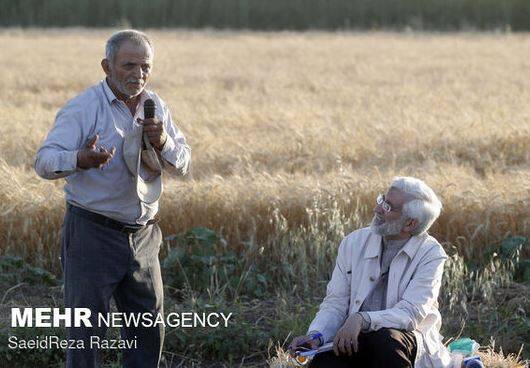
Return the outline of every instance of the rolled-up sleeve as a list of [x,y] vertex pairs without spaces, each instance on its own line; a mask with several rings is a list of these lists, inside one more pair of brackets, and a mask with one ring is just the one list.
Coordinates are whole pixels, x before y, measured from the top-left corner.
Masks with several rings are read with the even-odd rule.
[[54,125],[48,134],[44,142],[37,152],[34,167],[37,174],[44,179],[56,179],[68,176],[77,170],[77,153],[83,139],[82,119],[80,111],[75,111],[67,106],[57,114]]
[[447,257],[439,254],[433,254],[420,263],[413,277],[404,292],[401,300],[391,308],[379,311],[367,312],[370,319],[370,330],[377,330],[381,328],[392,328],[410,331],[414,330],[424,319],[430,312],[437,301],[441,284],[444,264]]
[[336,263],[331,279],[327,286],[326,296],[321,304],[318,312],[307,331],[318,331],[322,333],[324,342],[332,340],[338,330],[343,324],[348,312],[351,285],[347,273],[349,270],[347,264],[348,259],[345,254],[346,240],[345,238],[339,247]]
[[183,134],[174,124],[169,110],[166,106],[164,117],[164,125],[167,135],[167,139],[160,153],[164,169],[171,174],[176,175],[184,175],[188,172],[191,159],[191,148],[187,145],[186,140]]

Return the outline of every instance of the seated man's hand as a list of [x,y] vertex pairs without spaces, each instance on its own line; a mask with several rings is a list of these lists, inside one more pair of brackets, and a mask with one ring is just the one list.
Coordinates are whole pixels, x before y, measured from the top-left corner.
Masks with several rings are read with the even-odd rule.
[[357,313],[349,316],[343,325],[339,330],[336,335],[333,342],[333,349],[336,355],[343,354],[347,354],[351,356],[353,352],[358,352],[358,337],[362,327],[362,318],[360,314]]
[[300,336],[294,337],[291,343],[288,348],[290,356],[294,357],[295,352],[300,348],[302,347],[310,349],[315,349],[319,346],[318,341],[319,340],[311,340],[311,336],[305,335]]

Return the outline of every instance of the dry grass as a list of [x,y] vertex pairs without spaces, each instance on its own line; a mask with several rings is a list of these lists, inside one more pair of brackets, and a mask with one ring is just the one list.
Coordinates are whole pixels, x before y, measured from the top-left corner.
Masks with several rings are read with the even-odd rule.
[[521,362],[520,355],[521,351],[517,354],[504,354],[502,348],[501,348],[496,351],[495,341],[492,338],[491,344],[483,349],[482,348],[479,352],[481,359],[484,363],[485,367],[492,368],[526,368],[528,367],[527,363]]
[[[480,356],[482,361],[487,368],[526,368],[527,366],[520,359],[518,355],[510,354],[505,355],[502,351],[502,349],[496,352],[494,341],[493,341],[491,346],[486,347],[480,351],[478,355]],[[290,361],[288,353],[284,351],[280,346],[276,348],[275,356],[268,360],[270,368],[294,368],[298,366]]]
[[[293,227],[304,223],[315,196],[334,199],[347,214],[358,216],[362,223],[368,222],[375,193],[384,189],[393,175],[413,175],[425,179],[442,197],[446,208],[434,232],[442,241],[454,243],[467,255],[479,255],[486,245],[497,242],[508,233],[529,235],[530,169],[528,165],[530,133],[530,79],[522,77],[530,70],[530,51],[528,35],[459,34],[436,35],[321,33],[256,33],[152,31],[157,54],[150,88],[157,91],[168,103],[193,149],[193,173],[186,181],[167,179],[161,210],[165,234],[179,232],[191,226],[204,225],[222,231],[235,246],[252,235],[262,240],[270,230],[271,212],[277,207]],[[99,62],[109,30],[27,31],[0,31],[3,88],[0,94],[0,225],[4,252],[23,254],[56,266],[58,233],[63,209],[62,181],[50,182],[39,179],[31,169],[35,152],[53,122],[56,111],[70,98],[102,78]]]

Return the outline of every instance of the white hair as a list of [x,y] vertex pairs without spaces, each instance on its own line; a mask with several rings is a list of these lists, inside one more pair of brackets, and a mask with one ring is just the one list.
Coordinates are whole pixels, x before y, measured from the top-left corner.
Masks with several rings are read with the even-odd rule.
[[138,45],[144,46],[148,46],[150,49],[153,56],[154,54],[154,49],[152,44],[150,40],[146,34],[142,32],[134,30],[123,30],[113,34],[107,41],[105,50],[106,52],[106,59],[112,64],[119,49],[124,42],[129,41],[133,42]]
[[390,188],[398,189],[407,194],[413,198],[404,204],[402,211],[403,214],[418,221],[418,225],[411,234],[418,235],[428,231],[431,226],[439,216],[442,208],[442,204],[435,193],[426,183],[419,179],[411,177],[395,177],[391,183]]

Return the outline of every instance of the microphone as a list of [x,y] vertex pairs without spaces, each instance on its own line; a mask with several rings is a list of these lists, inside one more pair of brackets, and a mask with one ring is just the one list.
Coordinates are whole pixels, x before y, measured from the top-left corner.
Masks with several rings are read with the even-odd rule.
[[[155,114],[156,106],[153,100],[151,99],[146,99],[144,103],[144,120],[147,119],[151,119],[155,117]],[[147,134],[148,133],[143,133],[142,138],[142,147],[144,150],[149,147],[151,147]]]
[[155,117],[156,106],[153,100],[151,99],[147,99],[144,103],[144,119],[150,119]]
[[[147,169],[151,171],[150,175],[154,174],[156,176],[160,175],[162,168],[161,164],[153,147],[149,140],[147,133],[143,131],[142,138],[142,146],[141,159]],[[147,99],[144,103],[144,119],[151,119],[155,117],[156,105],[152,99]]]

